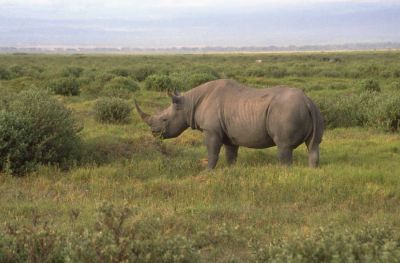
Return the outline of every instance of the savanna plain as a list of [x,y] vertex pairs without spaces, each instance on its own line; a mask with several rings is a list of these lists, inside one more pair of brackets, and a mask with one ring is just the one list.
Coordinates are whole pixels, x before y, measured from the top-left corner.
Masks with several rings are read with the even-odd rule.
[[[372,51],[367,52],[329,52],[307,53],[108,55],[85,54],[55,55],[17,53],[0,55],[0,162],[0,262],[400,262],[400,137],[398,129],[400,114],[400,51]],[[153,114],[171,103],[166,91],[176,89],[183,92],[203,83],[221,78],[228,78],[256,88],[284,85],[300,88],[318,104],[324,116],[325,126],[319,169],[308,168],[306,147],[302,145],[294,151],[294,163],[290,168],[278,164],[276,148],[258,150],[240,148],[237,163],[231,167],[225,162],[223,150],[216,170],[206,171],[206,152],[200,131],[187,130],[178,138],[161,141],[154,137],[134,109],[134,98],[145,111]],[[53,152],[48,143],[58,136],[51,128],[48,135],[37,141],[36,155],[22,154],[26,146],[17,143],[41,133],[40,127],[51,127],[32,116],[22,119],[37,128],[9,146],[10,138],[19,138],[18,124],[11,116],[32,113],[35,106],[41,114],[63,111],[72,123],[73,141],[56,141],[51,145],[71,145]],[[60,151],[68,151],[68,156],[60,156]]]

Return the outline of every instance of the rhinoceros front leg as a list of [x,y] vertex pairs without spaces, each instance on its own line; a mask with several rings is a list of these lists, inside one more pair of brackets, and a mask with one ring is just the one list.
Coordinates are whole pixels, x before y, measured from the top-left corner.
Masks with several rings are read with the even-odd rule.
[[225,149],[225,152],[228,165],[231,165],[235,163],[237,158],[238,152],[239,147],[234,145],[224,145]]
[[219,157],[220,150],[222,146],[222,140],[218,134],[211,132],[206,131],[204,135],[204,139],[208,152],[208,169],[214,169],[218,161]]

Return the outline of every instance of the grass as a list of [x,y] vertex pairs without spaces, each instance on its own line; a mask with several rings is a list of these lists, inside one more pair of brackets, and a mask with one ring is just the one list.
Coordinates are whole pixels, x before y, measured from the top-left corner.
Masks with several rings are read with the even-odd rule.
[[[277,161],[275,148],[260,150],[240,148],[237,165],[227,166],[222,153],[220,161],[215,171],[205,172],[206,149],[202,144],[202,133],[189,130],[178,138],[165,141],[160,145],[151,135],[148,129],[135,112],[131,113],[131,123],[119,125],[95,122],[93,107],[97,98],[84,87],[79,97],[56,97],[70,108],[84,127],[81,134],[86,152],[85,162],[66,171],[53,166],[42,165],[37,171],[21,178],[0,173],[0,227],[6,229],[8,224],[34,226],[37,220],[45,222],[60,235],[65,235],[83,228],[93,231],[98,223],[99,210],[105,203],[120,208],[128,207],[134,210],[134,215],[127,220],[126,225],[140,228],[144,234],[171,238],[179,236],[192,241],[202,262],[246,261],[252,258],[253,246],[291,239],[295,234],[305,238],[318,232],[321,227],[330,227],[339,233],[359,230],[369,226],[387,227],[400,235],[400,176],[400,134],[369,128],[339,128],[326,131],[321,148],[321,166],[317,169],[308,168],[306,149],[302,145],[294,152],[294,165],[288,168],[280,166]],[[96,69],[96,74],[109,68],[132,68],[142,65],[170,65],[173,71],[185,66],[194,67],[205,64],[216,69],[222,75],[239,67],[239,63],[254,63],[255,57],[279,67],[289,67],[288,71],[298,69],[298,73],[278,78],[244,76],[239,74],[234,77],[248,84],[266,85],[287,83],[305,88],[312,95],[323,96],[327,94],[356,92],[354,77],[346,77],[346,70],[355,66],[359,75],[374,69],[365,69],[364,63],[378,64],[378,72],[374,73],[383,84],[383,90],[395,77],[385,78],[381,76],[384,62],[388,70],[395,69],[400,53],[396,52],[329,53],[342,59],[343,66],[321,63],[321,58],[329,54],[267,54],[146,56],[58,56],[36,55],[21,56],[1,55],[0,65],[8,63],[44,67],[44,72],[31,80],[33,85],[42,85],[53,72],[62,72],[62,68],[67,65],[83,67],[83,77],[89,69]],[[169,100],[163,93],[141,90],[133,94],[147,112],[169,104]],[[0,81],[1,88],[10,92],[25,88],[18,85],[30,86],[30,81],[20,78]],[[297,64],[300,60],[308,64],[315,74],[310,76],[301,76]],[[341,77],[323,77],[321,70],[339,71]]]
[[[168,156],[161,154],[155,149],[137,152],[130,159],[100,166],[77,167],[65,173],[53,167],[43,167],[36,173],[23,178],[2,176],[0,190],[2,194],[0,209],[1,221],[28,225],[35,215],[52,221],[55,226],[67,232],[72,227],[69,222],[71,211],[80,210],[80,215],[74,224],[82,226],[93,226],[96,222],[94,215],[101,203],[110,202],[118,207],[129,205],[137,210],[136,220],[155,228],[160,233],[182,235],[191,238],[201,236],[209,246],[200,252],[207,259],[212,255],[221,260],[234,256],[244,259],[249,256],[248,241],[270,242],[278,238],[289,238],[294,232],[309,233],[321,226],[333,225],[342,229],[356,229],[368,225],[384,226],[399,229],[400,178],[396,172],[399,168],[400,143],[399,136],[358,129],[340,129],[327,132],[322,148],[322,161],[320,169],[311,169],[306,167],[305,147],[296,150],[294,167],[286,168],[277,165],[275,149],[261,150],[241,150],[238,165],[228,168],[223,161],[214,172],[205,172],[200,159],[205,156],[205,147],[180,145],[172,141],[166,144]],[[185,139],[195,136],[189,133],[184,135]]]

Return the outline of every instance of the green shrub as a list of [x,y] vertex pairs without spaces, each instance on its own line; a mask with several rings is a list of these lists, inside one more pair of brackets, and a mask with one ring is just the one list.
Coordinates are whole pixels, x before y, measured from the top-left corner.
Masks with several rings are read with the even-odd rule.
[[133,80],[129,78],[117,76],[117,77],[112,78],[109,82],[105,84],[102,91],[102,95],[107,96],[115,97],[126,98],[132,95],[132,92],[138,91],[139,87],[139,86],[136,81]]
[[11,74],[7,68],[3,67],[0,66],[0,80],[7,80],[11,79]]
[[54,94],[68,96],[76,96],[80,94],[80,85],[79,81],[75,78],[69,77],[65,77],[67,78],[62,78],[50,81],[48,85],[48,87]]
[[265,76],[265,72],[264,72],[263,68],[262,68],[259,66],[255,66],[248,68],[245,72],[245,76],[254,77],[263,77]]
[[392,131],[397,131],[400,123],[400,94],[397,92],[391,92],[389,93],[385,93],[376,98],[375,103],[369,107],[369,111],[370,115],[369,124],[376,127],[381,127],[385,129],[389,129]]
[[42,66],[34,65],[27,68],[24,68],[24,72],[23,75],[31,77],[35,79],[45,79],[45,77],[43,73],[45,72],[45,70]]
[[2,110],[0,113],[0,171],[6,171],[12,173],[18,173],[30,170],[36,166],[35,160],[30,160],[29,156],[30,144],[29,133],[33,130],[28,120],[25,119],[15,113]]
[[188,90],[193,87],[188,85],[189,81],[189,76],[188,74],[184,72],[180,72],[180,73],[175,72],[169,75],[169,76],[171,80],[172,84],[171,86],[178,90],[182,91],[184,90]]
[[381,228],[368,227],[357,231],[347,231],[339,230],[333,228],[321,229],[309,236],[298,235],[293,238],[286,240],[278,241],[266,246],[255,246],[253,254],[253,262],[350,262],[399,262],[400,254],[400,237],[392,231]]
[[188,85],[191,89],[192,88],[207,82],[210,81],[218,79],[217,77],[209,73],[195,73],[191,75],[188,80]]
[[26,74],[26,70],[23,66],[19,65],[13,65],[9,67],[9,71],[11,74],[13,79],[14,78],[21,77],[25,75]]
[[210,68],[206,67],[199,67],[201,68],[196,68],[193,72],[189,71],[187,71],[175,72],[169,75],[170,78],[172,83],[172,86],[175,90],[175,88],[179,90],[188,90],[200,85],[209,81],[215,80],[220,78],[217,72],[216,72]]
[[111,69],[110,73],[117,76],[124,77],[128,77],[130,75],[130,71],[128,69],[122,68],[116,68],[112,70]]
[[286,69],[284,68],[274,66],[270,66],[266,68],[266,75],[267,77],[278,78],[282,78],[286,76],[288,74]]
[[393,76],[394,77],[399,78],[400,76],[400,69],[396,69],[395,71],[394,69]]
[[135,71],[134,69],[133,76],[139,81],[144,81],[147,77],[156,73],[156,69],[154,67],[150,66],[145,66],[138,68]]
[[334,95],[317,98],[313,99],[319,107],[323,116],[325,126],[329,128],[343,127],[362,126],[368,121],[368,117],[366,112],[364,110],[364,104],[368,104],[369,100],[369,97],[361,98],[359,95],[353,94],[344,96]]
[[3,110],[0,115],[0,170],[5,170],[13,174],[21,175],[32,170],[39,164],[57,164],[63,167],[71,165],[79,156],[80,139],[77,135],[80,129],[77,126],[75,121],[72,117],[71,112],[60,103],[43,92],[35,90],[29,90],[15,96],[13,101],[9,103],[7,110]]
[[213,78],[217,79],[220,78],[220,74],[214,69],[212,67],[206,66],[199,66],[195,68],[194,68],[192,72],[192,74],[201,73],[213,76]]
[[129,103],[125,100],[118,98],[101,98],[96,102],[95,107],[95,117],[99,122],[108,123],[127,123],[130,119],[131,107]]
[[286,69],[281,67],[273,66],[253,65],[246,70],[245,73],[246,76],[255,77],[261,77],[278,78],[282,78],[289,74],[288,73]]
[[314,98],[321,111],[324,118],[325,126],[329,128],[359,126],[371,126],[377,128],[389,129],[396,132],[398,129],[400,117],[400,95],[396,92],[388,92],[384,93],[372,92],[367,91],[359,94],[341,95],[336,95]]
[[381,91],[381,88],[379,82],[373,79],[369,79],[361,81],[360,85],[362,89],[362,90],[366,91],[379,92]]
[[332,70],[324,70],[320,72],[321,75],[325,77],[336,78],[340,77],[342,76],[341,72],[339,72],[336,70],[330,69]]
[[84,70],[83,68],[79,67],[68,67],[64,69],[63,69],[62,73],[63,77],[67,77],[78,78],[80,77]]
[[160,91],[166,91],[171,90],[174,88],[173,85],[171,78],[167,75],[159,74],[153,74],[155,75],[151,75],[145,79],[145,89],[149,90]]
[[0,262],[65,262],[66,257],[65,250],[65,237],[59,234],[55,229],[51,229],[47,223],[36,222],[34,226],[23,226],[8,224],[6,229],[2,235],[0,235]]
[[199,258],[192,243],[183,237],[177,236],[169,237],[152,234],[148,229],[144,230],[136,226],[128,227],[125,223],[134,213],[134,209],[127,207],[118,208],[108,204],[103,204],[100,208],[95,231],[84,236],[79,236],[71,242],[77,244],[74,257],[76,262],[87,262],[91,261],[98,262],[124,262],[128,261],[135,262],[198,262]]
[[[131,223],[126,223],[135,213],[134,208],[126,207],[116,207],[104,203],[99,209],[95,226],[87,227],[68,232],[62,232],[51,224],[40,219],[34,219],[34,225],[26,225],[8,224],[5,230],[0,229],[0,262],[127,262],[148,263],[157,262],[164,263],[199,262],[199,254],[196,250],[193,242],[181,236],[168,236],[151,232]],[[79,215],[79,211],[71,211],[71,221],[76,220]],[[151,228],[151,224],[146,224],[147,228]]]
[[12,101],[16,93],[16,92],[4,89],[2,91],[0,88],[0,110],[7,110],[11,101]]
[[365,65],[363,65],[359,67],[359,71],[361,74],[362,75],[366,77],[378,77],[383,70],[383,68],[381,65],[373,64]]
[[109,73],[105,73],[101,74],[97,76],[96,75],[96,79],[102,83],[105,83],[111,81],[114,77],[115,79],[116,75]]
[[391,88],[392,89],[398,91],[400,91],[400,81],[396,81],[392,82],[390,86]]

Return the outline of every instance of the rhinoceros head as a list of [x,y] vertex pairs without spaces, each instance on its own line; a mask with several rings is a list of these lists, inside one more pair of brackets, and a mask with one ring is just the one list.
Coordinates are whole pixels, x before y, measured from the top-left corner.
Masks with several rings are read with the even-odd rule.
[[154,136],[160,137],[164,139],[170,138],[174,138],[180,135],[184,130],[188,128],[184,104],[184,97],[175,91],[174,94],[169,94],[172,99],[172,103],[170,106],[159,113],[151,116],[148,114],[143,112],[136,101],[135,102],[136,109],[143,121],[149,125]]

